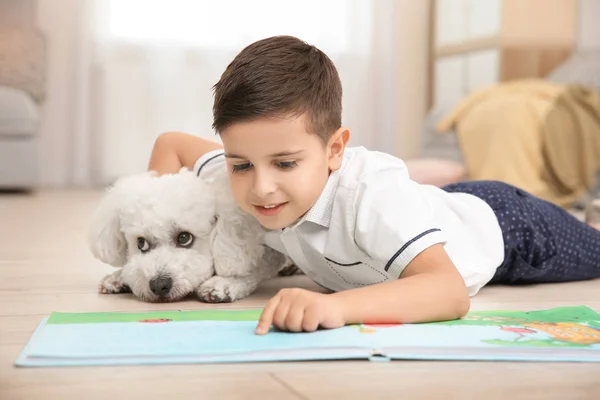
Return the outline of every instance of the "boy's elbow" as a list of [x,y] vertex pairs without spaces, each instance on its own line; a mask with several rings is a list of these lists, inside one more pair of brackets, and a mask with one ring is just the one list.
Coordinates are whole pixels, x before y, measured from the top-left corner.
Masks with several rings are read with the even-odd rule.
[[451,302],[455,319],[459,319],[465,316],[469,312],[471,304],[471,299],[468,290],[465,285],[463,280],[460,278],[460,283],[455,286],[456,290],[454,290],[453,298]]
[[448,314],[449,319],[459,319],[464,317],[470,311],[471,301],[468,290],[462,278],[460,277],[454,277],[451,283],[446,281],[445,301],[446,307],[446,311]]
[[455,304],[454,308],[454,312],[455,318],[453,319],[458,319],[462,318],[467,315],[470,309],[471,302],[470,297],[467,292],[466,294],[458,296],[454,303]]

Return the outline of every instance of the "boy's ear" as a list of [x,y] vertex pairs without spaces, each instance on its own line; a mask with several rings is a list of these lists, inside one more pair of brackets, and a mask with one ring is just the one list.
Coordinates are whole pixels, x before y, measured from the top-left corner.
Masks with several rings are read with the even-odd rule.
[[328,159],[329,169],[333,171],[338,169],[341,167],[345,148],[350,138],[350,130],[346,127],[340,127],[330,138],[328,144]]

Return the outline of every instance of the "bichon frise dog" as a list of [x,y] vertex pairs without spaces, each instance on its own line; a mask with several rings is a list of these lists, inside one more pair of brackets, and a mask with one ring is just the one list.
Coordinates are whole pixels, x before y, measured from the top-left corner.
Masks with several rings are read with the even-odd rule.
[[121,178],[110,188],[102,199],[92,219],[89,239],[92,254],[98,259],[120,269],[101,280],[100,293],[119,293],[131,291],[138,298],[151,302],[179,300],[194,292],[204,302],[232,302],[252,294],[262,281],[275,277],[280,271],[293,269],[294,265],[287,257],[263,244],[264,230],[254,218],[239,209],[233,200],[225,174],[210,182],[201,180],[191,171],[183,169],[179,173],[159,176],[151,172]]

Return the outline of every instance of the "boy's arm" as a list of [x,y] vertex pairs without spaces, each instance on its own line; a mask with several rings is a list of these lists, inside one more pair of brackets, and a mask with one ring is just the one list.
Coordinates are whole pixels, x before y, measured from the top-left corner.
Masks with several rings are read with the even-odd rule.
[[436,244],[420,252],[408,265],[397,280],[380,284],[335,293],[330,295],[338,304],[345,324],[362,323],[414,323],[449,320],[461,318],[470,310],[470,298],[463,279],[455,267],[441,244]]
[[[438,193],[430,187],[417,184],[401,169],[390,169],[380,171],[371,179],[363,181],[357,188],[354,199],[355,228],[354,233],[356,244],[369,256],[386,264],[386,272],[397,279],[387,283],[340,293],[336,295],[350,311],[350,320],[382,320],[400,322],[420,322],[455,319],[461,317],[470,309],[470,298],[464,279],[443,247],[451,234],[438,222],[439,207],[445,207],[436,200],[444,193]],[[360,301],[371,299],[368,307]]]
[[280,329],[297,332],[302,331],[315,331],[318,327],[329,328],[337,328],[348,324],[365,323],[414,323],[460,319],[470,310],[470,298],[462,278],[452,263],[441,244],[436,244],[424,250],[413,259],[403,271],[400,278],[394,281],[328,294],[318,293],[302,289],[283,289],[269,301],[263,310],[256,328],[256,333],[262,335],[267,333],[271,324]]
[[193,170],[194,163],[204,154],[214,150],[223,148],[221,144],[188,134],[177,132],[169,132],[161,134],[156,140],[151,155],[148,168],[149,171],[155,171],[160,175],[170,173],[177,173],[183,166]]

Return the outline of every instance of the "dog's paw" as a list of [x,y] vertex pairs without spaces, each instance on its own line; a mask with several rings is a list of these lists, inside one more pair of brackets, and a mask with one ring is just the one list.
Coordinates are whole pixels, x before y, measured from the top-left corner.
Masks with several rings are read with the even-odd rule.
[[231,278],[227,278],[216,276],[214,276],[203,283],[196,292],[201,301],[212,303],[226,303],[234,301],[231,290]]
[[284,267],[278,271],[278,276],[286,276],[299,275],[304,273],[295,265],[295,264],[291,264]]
[[98,292],[102,294],[111,294],[126,293],[131,292],[131,290],[128,285],[127,285],[120,280],[118,275],[110,274],[103,278],[99,285]]
[[198,289],[197,294],[200,300],[209,303],[228,303],[238,300],[247,296],[256,289],[256,284],[251,280],[244,278],[236,278],[215,276],[204,282]]

